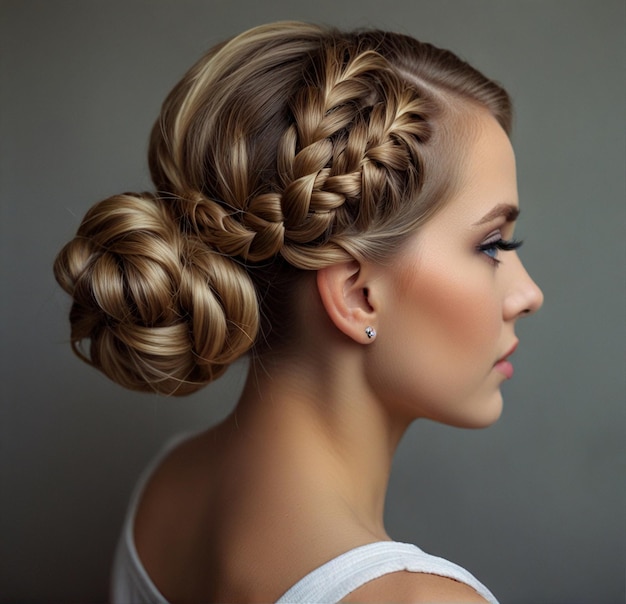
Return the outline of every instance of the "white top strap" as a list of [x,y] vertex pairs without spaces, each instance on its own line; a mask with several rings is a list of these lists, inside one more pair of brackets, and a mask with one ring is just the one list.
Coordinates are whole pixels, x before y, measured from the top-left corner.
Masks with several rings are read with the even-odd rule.
[[400,571],[418,572],[433,574],[453,579],[470,586],[491,604],[499,604],[493,594],[470,573],[461,567],[442,558],[427,554],[414,545],[390,541],[373,543],[355,548],[326,563],[310,573],[286,592],[276,604],[319,603],[336,603],[358,588],[368,582],[390,573]]

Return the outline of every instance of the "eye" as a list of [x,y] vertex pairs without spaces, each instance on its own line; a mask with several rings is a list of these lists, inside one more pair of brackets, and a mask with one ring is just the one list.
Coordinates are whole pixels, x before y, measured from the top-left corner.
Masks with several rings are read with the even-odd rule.
[[496,231],[488,236],[486,240],[477,246],[477,249],[482,253],[489,257],[490,261],[495,265],[499,264],[498,255],[499,251],[510,251],[518,249],[522,244],[524,242],[517,240],[506,240],[502,238],[500,231]]

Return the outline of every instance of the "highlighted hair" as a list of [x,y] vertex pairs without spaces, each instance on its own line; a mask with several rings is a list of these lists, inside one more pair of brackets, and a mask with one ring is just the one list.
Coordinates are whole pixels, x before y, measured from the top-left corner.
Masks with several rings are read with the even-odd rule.
[[[73,298],[71,343],[78,355],[127,388],[179,395],[191,393],[222,374],[231,362],[254,347],[258,352],[287,340],[292,286],[300,274],[351,258],[383,262],[447,200],[455,189],[462,160],[463,118],[485,110],[509,133],[512,111],[506,91],[451,53],[398,34],[377,31],[345,32],[289,21],[255,28],[211,49],[188,72],[168,96],[150,137],[149,163],[157,193],[115,195],[95,205],[85,217],[75,238],[64,247],[54,263],[57,280]],[[90,343],[88,352],[80,346],[87,339]]]

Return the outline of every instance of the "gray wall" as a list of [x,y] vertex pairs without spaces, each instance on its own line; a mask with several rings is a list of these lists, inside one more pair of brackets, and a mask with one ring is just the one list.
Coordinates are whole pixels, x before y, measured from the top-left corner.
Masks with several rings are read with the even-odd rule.
[[206,47],[227,36],[264,21],[293,18],[351,27],[372,25],[404,31],[454,50],[506,85],[517,102],[516,138],[523,215],[518,232],[527,241],[521,255],[547,297],[541,314],[519,326],[522,344],[516,356],[516,378],[506,386],[504,415],[499,423],[486,431],[467,432],[423,422],[411,429],[398,452],[387,505],[390,534],[467,565],[506,603],[616,603],[624,601],[624,334],[625,103],[624,80],[624,6],[622,1],[372,0],[87,1],[15,0],[0,3],[1,108],[0,129],[1,254],[2,404],[0,414],[0,595],[11,601],[104,601],[108,567],[129,491],[143,465],[169,434],[206,425],[225,414],[235,399],[246,368],[239,364],[220,382],[190,399],[173,401],[125,392],[73,357],[67,344],[67,300],[53,282],[50,268],[55,253],[74,232],[88,205],[110,194],[149,187],[145,156],[148,131],[166,92]]

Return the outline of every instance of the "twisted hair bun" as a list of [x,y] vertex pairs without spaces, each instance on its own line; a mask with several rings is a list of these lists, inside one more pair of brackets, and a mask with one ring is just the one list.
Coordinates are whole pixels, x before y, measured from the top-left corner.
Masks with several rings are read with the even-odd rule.
[[[74,350],[83,359],[102,370],[111,379],[131,389],[179,395],[191,393],[222,374],[230,363],[248,350],[254,341],[258,327],[258,308],[254,287],[246,272],[231,259],[213,251],[195,236],[182,232],[164,201],[149,194],[137,195],[129,193],[108,198],[92,207],[85,217],[75,238],[64,247],[57,258],[54,268],[57,281],[74,299],[70,317],[72,326],[71,339]],[[81,341],[90,339],[89,353],[82,352]]]

